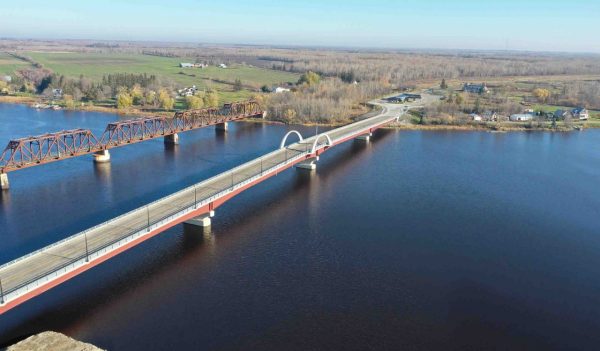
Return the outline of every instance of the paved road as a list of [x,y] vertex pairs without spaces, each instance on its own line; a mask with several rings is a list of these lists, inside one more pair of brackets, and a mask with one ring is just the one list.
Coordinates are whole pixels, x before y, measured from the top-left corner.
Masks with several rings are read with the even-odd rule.
[[[263,156],[183,190],[130,212],[23,257],[0,267],[0,281],[4,295],[15,292],[9,299],[18,297],[16,291],[20,295],[26,286],[39,279],[70,265],[92,253],[107,247],[135,233],[146,230],[149,226],[205,200],[233,189],[235,185],[245,181],[289,160],[296,162],[310,154],[316,137],[314,136]],[[327,132],[334,145],[369,129],[391,122],[405,112],[408,106],[416,106],[417,103],[404,105],[386,104],[381,101],[373,101],[373,103],[381,106],[383,110],[380,114]],[[328,139],[321,137],[317,145],[317,149],[325,147]]]

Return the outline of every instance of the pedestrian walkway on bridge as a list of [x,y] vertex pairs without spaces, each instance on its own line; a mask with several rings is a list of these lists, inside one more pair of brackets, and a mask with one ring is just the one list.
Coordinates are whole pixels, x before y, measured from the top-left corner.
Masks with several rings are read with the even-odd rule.
[[[331,147],[355,138],[368,141],[373,131],[395,120],[409,108],[403,106],[382,104],[383,110],[379,115],[304,139],[298,132],[292,131],[283,138],[279,149],[139,208],[134,210],[0,266],[0,315],[33,297],[42,293],[175,225],[188,221],[203,226],[208,226],[215,210],[225,202],[241,192],[295,165],[299,168],[314,169],[320,155]],[[287,139],[291,137],[300,139],[286,147]]]

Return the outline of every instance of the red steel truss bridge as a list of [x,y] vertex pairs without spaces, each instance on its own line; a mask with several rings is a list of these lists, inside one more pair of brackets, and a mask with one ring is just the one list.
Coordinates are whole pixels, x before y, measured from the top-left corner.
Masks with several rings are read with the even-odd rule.
[[98,162],[107,162],[110,158],[108,150],[113,148],[157,138],[164,137],[166,143],[178,143],[178,133],[214,125],[224,129],[227,122],[252,117],[263,116],[264,112],[258,102],[251,100],[247,101],[226,104],[219,108],[208,108],[176,112],[173,117],[146,117],[109,123],[100,138],[96,136],[88,129],[75,129],[10,140],[0,157],[0,174],[2,178],[2,189],[8,189],[8,172],[88,154],[94,154],[94,160]]

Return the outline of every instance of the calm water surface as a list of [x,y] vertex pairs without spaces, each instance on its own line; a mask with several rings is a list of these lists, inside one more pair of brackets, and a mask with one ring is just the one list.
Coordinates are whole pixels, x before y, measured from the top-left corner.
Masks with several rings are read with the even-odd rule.
[[[600,342],[600,131],[560,133],[407,132],[379,131],[370,145],[347,143],[324,154],[314,175],[289,170],[237,197],[218,210],[211,231],[186,231],[179,225],[0,317],[0,344],[43,330],[55,330],[111,350],[231,350],[386,349],[445,350],[596,349]],[[223,136],[211,128],[183,133],[178,147],[166,149],[160,139],[113,150],[110,165],[94,165],[88,156],[10,173],[11,190],[0,195],[0,262],[5,262],[272,150],[290,127],[237,123]],[[118,116],[93,113],[34,110],[15,105],[0,105],[0,141],[3,145],[9,138],[75,127],[87,127],[98,133]],[[307,136],[315,129],[298,127]]]

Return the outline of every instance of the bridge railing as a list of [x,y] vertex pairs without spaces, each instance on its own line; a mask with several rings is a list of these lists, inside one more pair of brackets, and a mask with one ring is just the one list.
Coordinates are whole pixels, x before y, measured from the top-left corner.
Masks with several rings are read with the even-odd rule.
[[[44,284],[81,267],[91,261],[105,255],[178,219],[263,177],[306,157],[310,152],[308,145],[298,150],[294,149],[286,149],[285,154],[280,150],[276,150],[257,159],[250,161],[232,169],[153,202],[143,207],[132,210],[119,216],[55,243],[4,264],[0,268],[0,272],[10,266],[61,245],[77,240],[81,240],[81,250],[70,259],[62,264],[54,266],[45,272],[20,283],[16,285],[2,288],[2,281],[6,282],[7,276],[0,275],[0,302],[10,301]],[[94,248],[89,247],[88,237],[93,231],[116,222],[123,218],[144,212],[148,212],[148,218],[151,218],[151,207],[155,206],[181,195],[187,195],[191,200],[186,202],[183,209],[170,212],[160,218],[149,221],[148,225],[132,229],[112,240]],[[232,182],[231,186],[218,189],[208,197],[197,198],[197,189],[232,174]],[[258,166],[260,163],[260,168],[256,167],[257,171],[249,175],[245,174],[241,181],[235,182],[235,176],[240,170],[252,165]],[[282,153],[282,161],[265,165],[263,161],[277,154]],[[325,145],[319,145],[320,149]]]

